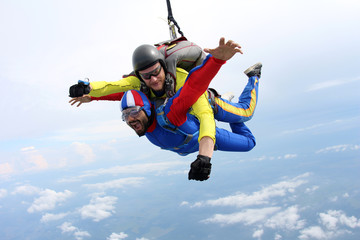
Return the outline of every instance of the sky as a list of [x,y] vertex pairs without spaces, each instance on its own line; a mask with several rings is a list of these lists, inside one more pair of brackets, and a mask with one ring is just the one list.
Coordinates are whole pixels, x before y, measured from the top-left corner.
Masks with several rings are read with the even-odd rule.
[[[92,81],[116,81],[131,70],[132,51],[141,44],[160,42],[169,38],[165,0],[104,1],[84,0],[69,1],[21,0],[6,1],[0,0],[0,80],[2,85],[0,151],[0,234],[5,239],[92,239],[121,240],[186,239],[360,239],[360,182],[358,177],[360,168],[360,69],[359,2],[354,0],[293,0],[241,0],[207,1],[171,0],[173,15],[187,38],[204,48],[216,47],[220,38],[231,39],[241,44],[244,54],[236,56],[224,65],[210,86],[222,93],[231,91],[236,95],[240,94],[247,80],[242,71],[257,62],[263,63],[258,102],[254,117],[247,124],[255,136],[257,145],[252,151],[243,153],[215,152],[211,161],[213,165],[210,179],[204,182],[188,181],[187,176],[190,164],[196,157],[195,153],[184,157],[155,147],[144,138],[140,138],[122,122],[118,102],[93,102],[77,107],[69,105],[68,88],[80,79],[88,78]],[[227,124],[217,123],[219,127],[228,128]]]

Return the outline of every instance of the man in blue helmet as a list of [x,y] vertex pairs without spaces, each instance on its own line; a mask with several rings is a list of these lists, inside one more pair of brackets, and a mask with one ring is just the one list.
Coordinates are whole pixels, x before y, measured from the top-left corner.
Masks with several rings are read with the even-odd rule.
[[[115,82],[96,81],[85,84],[81,82],[70,87],[69,91],[70,97],[74,97],[69,101],[72,105],[78,102],[88,102],[93,98],[99,98],[113,94],[117,94],[118,100],[120,100],[123,92],[133,89],[143,91],[151,100],[155,99],[164,101],[166,97],[171,97],[183,86],[189,70],[202,63],[203,59],[205,58],[205,54],[200,47],[193,43],[188,41],[183,36],[181,38],[159,44],[155,46],[146,44],[137,47],[133,53],[132,60],[134,71],[120,80]],[[204,91],[204,94],[197,99],[192,106],[192,113],[196,115],[200,122],[200,131],[198,136],[201,152],[204,149],[213,149],[215,140],[215,122],[212,109],[207,96],[207,92]],[[84,96],[82,94],[90,94]]]
[[[124,94],[121,103],[121,108],[123,120],[140,136],[144,135],[154,144],[164,149],[170,150],[178,153],[184,155],[195,152],[199,150],[199,145],[196,139],[199,131],[199,122],[194,115],[188,114],[188,110],[196,99],[206,90],[212,79],[216,74],[222,65],[235,54],[241,51],[238,44],[230,41],[225,44],[224,39],[221,39],[218,47],[214,49],[205,49],[206,52],[210,53],[202,65],[191,71],[188,76],[183,88],[180,90],[164,104],[157,106],[155,102],[151,102],[142,92],[134,90],[128,91]],[[243,122],[249,120],[245,109],[253,112],[256,105],[257,93],[258,84],[261,73],[262,64],[257,64],[244,71],[249,78],[248,83],[240,97],[238,103],[232,103],[223,99],[216,97],[214,101],[215,113],[215,119],[230,123],[232,132],[220,128],[216,128],[216,149],[226,151],[250,151],[255,145],[255,139],[251,132]],[[191,165],[191,169],[189,173],[189,180],[197,180],[202,181],[208,179],[211,171],[211,162],[212,153],[211,151],[204,155],[200,152],[196,159]],[[229,107],[233,107],[233,111],[229,112]],[[225,105],[230,105],[224,111]]]

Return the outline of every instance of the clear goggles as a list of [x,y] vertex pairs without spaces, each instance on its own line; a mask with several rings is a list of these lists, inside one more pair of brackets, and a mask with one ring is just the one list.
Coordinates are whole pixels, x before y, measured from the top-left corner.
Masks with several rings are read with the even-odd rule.
[[127,121],[129,117],[129,116],[133,118],[134,118],[138,117],[140,113],[143,108],[144,107],[137,106],[133,107],[127,108],[122,111],[122,119],[123,121]]

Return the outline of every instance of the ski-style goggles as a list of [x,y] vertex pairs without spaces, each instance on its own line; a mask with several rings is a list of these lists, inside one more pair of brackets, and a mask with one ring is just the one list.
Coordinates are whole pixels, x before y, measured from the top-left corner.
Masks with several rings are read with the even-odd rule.
[[134,107],[127,108],[122,111],[122,120],[126,122],[127,122],[127,121],[130,115],[133,119],[134,118],[138,117],[140,113],[143,108],[144,107],[136,106]]
[[143,80],[150,80],[152,76],[156,77],[160,74],[161,70],[161,64],[159,64],[159,66],[155,68],[155,69],[150,72],[146,73],[139,73]]

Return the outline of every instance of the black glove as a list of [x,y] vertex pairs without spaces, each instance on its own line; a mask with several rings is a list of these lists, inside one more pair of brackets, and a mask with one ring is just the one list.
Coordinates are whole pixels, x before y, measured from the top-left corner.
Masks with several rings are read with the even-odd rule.
[[85,82],[85,81],[80,80],[79,79],[78,84],[72,85],[69,89],[69,97],[80,97],[84,95],[85,94],[89,94],[90,92],[90,86],[89,82]]
[[195,161],[191,163],[191,168],[188,175],[188,179],[191,180],[203,181],[206,180],[210,177],[211,169],[212,164],[210,162],[211,158],[206,156],[200,155],[198,155],[196,160]]

